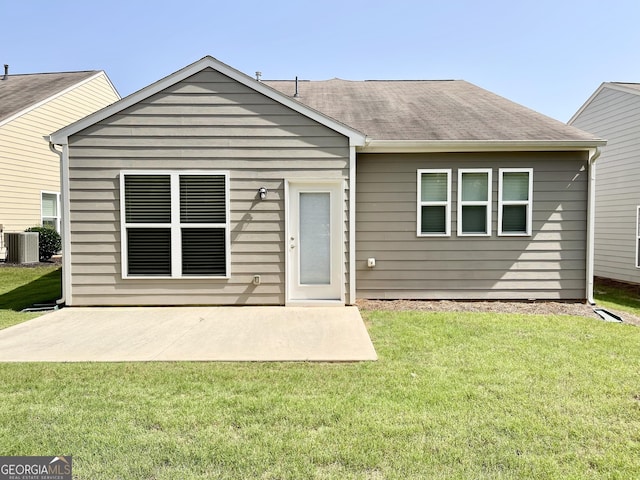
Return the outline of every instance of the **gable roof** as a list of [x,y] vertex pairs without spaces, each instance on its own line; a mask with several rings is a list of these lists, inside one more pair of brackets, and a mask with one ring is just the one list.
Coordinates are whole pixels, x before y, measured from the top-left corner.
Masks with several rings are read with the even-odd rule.
[[299,97],[294,97],[295,81],[259,81],[225,64],[210,56],[206,57],[52,134],[49,140],[56,144],[67,144],[68,137],[117,113],[207,68],[211,68],[296,111],[348,137],[352,145],[357,146],[363,151],[453,151],[508,150],[548,150],[589,149],[606,144],[604,140],[546,116],[464,81],[350,81],[338,79],[323,81],[299,81]]
[[57,144],[66,144],[70,136],[115,114],[207,68],[211,68],[252,89],[328,127],[349,138],[352,145],[363,145],[365,141],[365,135],[357,130],[305,105],[295,101],[280,92],[229,66],[210,56],[206,56],[201,59],[166,77],[76,122],[53,133],[50,137],[51,142]]
[[608,89],[615,90],[634,95],[640,95],[640,83],[614,82],[603,82],[571,118],[567,123],[568,125],[572,125],[580,115],[604,89]]
[[69,89],[89,80],[105,72],[92,70],[88,71],[28,74],[11,74],[6,77],[0,77],[0,124],[4,123],[30,109],[50,99],[63,93]]
[[[589,146],[599,145],[605,143],[594,136],[499,96],[465,81],[350,81],[338,79],[323,81],[299,81],[297,100],[365,133],[373,144],[391,144],[397,141],[442,144],[480,143],[533,145],[537,143],[554,144],[562,143]],[[265,81],[266,84],[290,96],[295,93],[295,81]]]

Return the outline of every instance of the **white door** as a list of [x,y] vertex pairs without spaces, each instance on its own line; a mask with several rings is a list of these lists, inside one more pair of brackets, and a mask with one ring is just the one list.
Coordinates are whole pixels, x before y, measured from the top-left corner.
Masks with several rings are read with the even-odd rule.
[[342,182],[322,183],[290,182],[288,190],[288,224],[286,244],[287,250],[287,281],[288,301],[343,301],[343,237],[343,193]]

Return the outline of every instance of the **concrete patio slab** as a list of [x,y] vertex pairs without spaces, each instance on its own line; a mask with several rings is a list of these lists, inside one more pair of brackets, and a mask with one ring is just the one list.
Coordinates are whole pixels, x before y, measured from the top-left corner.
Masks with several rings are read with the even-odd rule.
[[0,362],[113,362],[136,361],[316,361],[339,362],[376,360],[377,356],[357,307],[123,307],[101,308],[70,307],[62,309],[0,331]]

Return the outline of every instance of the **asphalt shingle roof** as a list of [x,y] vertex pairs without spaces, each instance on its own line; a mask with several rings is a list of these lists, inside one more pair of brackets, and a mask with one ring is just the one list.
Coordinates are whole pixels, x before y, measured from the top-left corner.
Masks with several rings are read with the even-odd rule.
[[5,80],[0,72],[0,121],[5,119],[25,109],[34,104],[44,100],[98,73],[98,71],[81,71],[79,72],[45,73],[35,74],[9,74]]
[[[377,140],[398,140],[415,141],[434,140],[457,141],[576,141],[593,140],[597,137],[520,105],[465,81],[456,80],[444,81],[350,81],[339,79],[322,81],[298,81],[299,96],[296,100]],[[295,91],[295,81],[264,80],[265,84],[292,98]]]

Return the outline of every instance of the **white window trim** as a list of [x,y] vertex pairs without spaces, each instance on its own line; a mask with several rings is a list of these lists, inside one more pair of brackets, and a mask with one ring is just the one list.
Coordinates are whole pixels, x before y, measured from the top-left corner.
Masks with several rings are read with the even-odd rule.
[[635,264],[636,268],[640,268],[640,259],[639,255],[640,241],[640,206],[637,206],[636,215],[636,233],[635,238],[636,236],[635,247]]
[[[41,226],[44,226],[44,218],[53,218],[55,221],[55,228],[57,232],[61,233],[61,213],[60,206],[61,208],[60,199],[60,192],[42,190],[40,195],[41,217]],[[43,195],[45,194],[56,195],[56,209],[57,215],[53,217],[48,217],[50,216],[45,217],[43,210],[44,205],[43,204]]]
[[[533,168],[500,168],[499,173],[498,198],[498,236],[531,236],[532,228],[533,185]],[[528,173],[529,178],[528,193],[528,201],[503,201],[503,177],[504,173]],[[526,232],[503,232],[502,227],[503,205],[527,205],[527,219]]]
[[[492,186],[492,168],[470,168],[468,169],[458,169],[458,183],[457,187],[458,191],[457,200],[458,198],[457,211],[457,236],[491,236],[492,230],[492,215],[491,208],[493,187]],[[462,198],[463,191],[462,184],[462,176],[466,173],[487,173],[487,201],[463,201]],[[463,206],[486,206],[486,215],[485,219],[486,233],[464,233],[462,230],[462,210]]]
[[[417,169],[417,228],[416,232],[418,237],[450,237],[451,212],[451,185],[452,169]],[[447,202],[423,202],[421,194],[422,176],[425,173],[447,173]],[[445,206],[445,233],[424,233],[421,231],[422,221],[422,206]]]
[[[121,270],[123,279],[185,279],[190,280],[194,279],[221,280],[230,279],[230,198],[229,171],[199,170],[122,170],[120,174],[120,206],[121,228]],[[137,228],[171,228],[171,252],[181,252],[181,228],[225,228],[225,275],[189,276],[182,276],[182,255],[172,255],[171,276],[163,276],[128,275],[127,270],[128,260],[126,228]],[[171,177],[171,224],[135,223],[127,223],[125,212],[125,177],[131,175],[167,175]],[[179,177],[185,175],[223,175],[225,179],[225,213],[226,222],[222,224],[203,223],[199,224],[180,224],[180,188]]]

